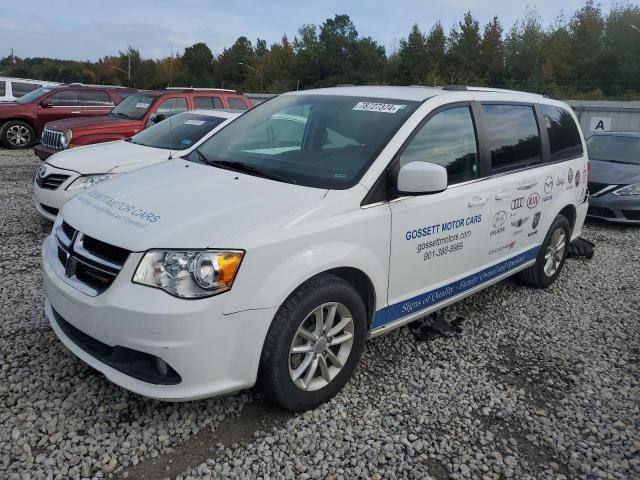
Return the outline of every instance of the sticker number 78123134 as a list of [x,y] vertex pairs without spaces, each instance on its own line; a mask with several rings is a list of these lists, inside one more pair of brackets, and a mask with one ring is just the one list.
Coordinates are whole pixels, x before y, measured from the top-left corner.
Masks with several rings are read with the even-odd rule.
[[363,102],[359,102],[354,106],[352,110],[357,111],[365,111],[387,113],[395,113],[400,110],[407,106],[403,104],[389,104],[385,103]]

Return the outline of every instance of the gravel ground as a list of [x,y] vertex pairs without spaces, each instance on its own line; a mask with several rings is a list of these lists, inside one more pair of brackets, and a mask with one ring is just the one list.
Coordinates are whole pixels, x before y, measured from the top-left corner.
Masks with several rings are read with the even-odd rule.
[[445,310],[445,316],[451,320],[462,317],[462,334],[419,343],[406,328],[369,342],[360,367],[343,392],[331,402],[305,414],[293,415],[278,411],[250,392],[219,399],[168,405],[138,397],[116,387],[74,357],[57,341],[45,320],[39,267],[41,243],[51,225],[40,219],[33,206],[31,180],[39,162],[30,152],[0,151],[0,453],[0,479],[57,478],[247,478],[422,479],[471,478],[496,479],[640,478],[640,412],[639,339],[640,229],[588,224],[582,235],[598,244],[594,260],[570,259],[557,284],[544,291],[529,289],[510,279]]

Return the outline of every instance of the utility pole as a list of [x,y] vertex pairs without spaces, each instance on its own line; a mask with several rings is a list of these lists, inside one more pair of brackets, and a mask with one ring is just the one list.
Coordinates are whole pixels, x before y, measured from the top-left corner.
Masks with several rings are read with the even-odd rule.
[[171,49],[170,68],[170,72],[169,87],[171,86],[172,82],[173,63],[173,52],[172,41],[171,43]]
[[15,63],[14,50],[15,49],[11,48],[11,63]]

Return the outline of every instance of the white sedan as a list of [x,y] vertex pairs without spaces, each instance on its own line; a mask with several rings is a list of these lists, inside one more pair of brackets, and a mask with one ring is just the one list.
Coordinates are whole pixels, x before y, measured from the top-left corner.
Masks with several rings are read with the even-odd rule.
[[64,150],[50,157],[39,169],[34,180],[34,188],[36,207],[39,213],[53,222],[64,203],[80,192],[89,187],[114,177],[176,157],[187,155],[217,131],[241,113],[217,110],[194,110],[175,115],[139,133],[131,138]]

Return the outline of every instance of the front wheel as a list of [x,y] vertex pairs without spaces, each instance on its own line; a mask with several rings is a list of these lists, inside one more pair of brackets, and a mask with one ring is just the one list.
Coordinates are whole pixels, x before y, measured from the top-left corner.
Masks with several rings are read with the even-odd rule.
[[536,261],[532,266],[520,272],[519,276],[520,280],[527,284],[537,288],[546,288],[552,284],[559,275],[564,265],[569,248],[571,229],[569,222],[563,215],[558,215],[554,220],[547,234],[538,254]]
[[10,120],[5,123],[0,133],[3,145],[10,149],[25,149],[31,147],[35,142],[35,132],[31,126],[24,122],[16,120]]
[[346,383],[359,362],[366,336],[366,310],[359,294],[350,284],[338,277],[328,274],[321,274],[302,285],[285,301],[274,318],[266,338],[261,361],[259,381],[264,392],[274,403],[287,410],[300,411],[316,407],[332,398]]

